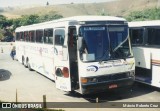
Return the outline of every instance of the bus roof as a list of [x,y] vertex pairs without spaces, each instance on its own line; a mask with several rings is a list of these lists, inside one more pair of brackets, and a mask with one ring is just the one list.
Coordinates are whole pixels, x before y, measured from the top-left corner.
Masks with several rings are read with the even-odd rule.
[[80,22],[95,21],[127,21],[123,18],[110,16],[74,16],[72,17],[64,18],[50,21],[46,22],[39,23],[31,25],[23,26],[17,28],[16,30],[19,29],[32,27],[37,26],[44,25],[48,25],[53,23],[64,22]]
[[160,20],[154,20],[150,21],[140,21],[128,22],[129,27],[139,27],[152,26],[160,26]]
[[101,21],[125,21],[125,19],[119,17],[107,16],[72,16],[74,17],[63,18],[65,19],[60,19],[57,21],[69,21],[73,20],[78,21],[98,21],[96,20]]

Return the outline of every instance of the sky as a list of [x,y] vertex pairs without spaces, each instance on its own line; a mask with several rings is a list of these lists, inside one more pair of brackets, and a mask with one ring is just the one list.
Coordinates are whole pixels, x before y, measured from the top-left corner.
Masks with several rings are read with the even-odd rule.
[[101,2],[105,2],[112,1],[114,0],[0,0],[0,7],[10,7],[21,6],[36,5],[46,5],[47,1],[48,1],[50,5],[60,4],[64,4],[77,3],[93,3],[97,2],[95,3]]

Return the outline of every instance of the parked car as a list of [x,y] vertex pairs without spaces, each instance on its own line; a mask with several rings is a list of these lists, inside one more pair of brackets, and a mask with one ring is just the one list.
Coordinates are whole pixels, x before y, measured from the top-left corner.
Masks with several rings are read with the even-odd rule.
[[14,37],[10,37],[8,36],[6,37],[0,41],[4,42],[10,42],[14,41]]

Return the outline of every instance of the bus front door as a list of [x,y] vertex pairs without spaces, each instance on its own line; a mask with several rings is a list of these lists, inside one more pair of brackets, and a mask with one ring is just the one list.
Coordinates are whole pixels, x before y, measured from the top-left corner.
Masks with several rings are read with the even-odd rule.
[[67,37],[64,36],[66,35],[65,28],[56,28],[54,31],[55,35],[54,46],[54,58],[55,74],[55,78],[56,88],[57,88],[64,91],[71,91],[71,81],[70,77],[71,79],[69,72],[69,61],[68,52],[67,43],[68,45],[67,41]]
[[68,29],[68,42],[69,40],[68,44],[69,58],[70,74],[71,80],[71,84],[72,90],[77,90],[79,88],[78,69],[77,53],[77,36],[76,27],[74,26],[70,26]]

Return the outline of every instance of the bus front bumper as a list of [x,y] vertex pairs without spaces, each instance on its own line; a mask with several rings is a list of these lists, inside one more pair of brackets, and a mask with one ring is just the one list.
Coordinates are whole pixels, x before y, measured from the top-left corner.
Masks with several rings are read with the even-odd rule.
[[112,81],[108,81],[93,83],[82,84],[82,94],[87,94],[94,93],[103,92],[107,91],[120,89],[125,88],[131,87],[133,85],[134,81],[134,77],[129,77],[131,78],[126,78],[118,80]]

